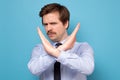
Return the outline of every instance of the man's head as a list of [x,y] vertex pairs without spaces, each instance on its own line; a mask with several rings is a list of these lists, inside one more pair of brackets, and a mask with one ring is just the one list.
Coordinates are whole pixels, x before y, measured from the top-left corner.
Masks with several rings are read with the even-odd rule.
[[47,34],[49,38],[53,41],[58,41],[58,42],[66,38],[67,36],[67,31],[66,31],[68,28],[69,24],[69,20],[70,14],[67,8],[66,7],[56,3],[50,3],[52,4],[48,4],[44,6],[41,10],[39,14],[40,17],[42,17],[42,23],[44,26]]
[[68,9],[64,6],[57,3],[50,3],[52,4],[48,4],[44,6],[41,10],[39,14],[40,17],[42,17],[42,23],[43,21],[43,16],[50,13],[54,12],[58,12],[59,14],[59,20],[64,24],[68,21],[69,23],[70,18],[70,14]]

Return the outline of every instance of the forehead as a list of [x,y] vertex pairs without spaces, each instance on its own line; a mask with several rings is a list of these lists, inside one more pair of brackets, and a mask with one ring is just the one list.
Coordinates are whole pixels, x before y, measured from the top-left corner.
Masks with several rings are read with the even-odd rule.
[[51,12],[53,13],[49,13],[43,16],[43,23],[46,22],[44,23],[49,22],[56,21],[60,21],[59,18],[60,17],[58,12]]

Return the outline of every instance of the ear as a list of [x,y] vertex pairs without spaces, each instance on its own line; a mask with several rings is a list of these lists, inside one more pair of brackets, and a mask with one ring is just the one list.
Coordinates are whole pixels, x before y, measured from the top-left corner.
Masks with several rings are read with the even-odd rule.
[[69,25],[69,21],[65,21],[67,22],[64,24],[66,29],[67,29]]

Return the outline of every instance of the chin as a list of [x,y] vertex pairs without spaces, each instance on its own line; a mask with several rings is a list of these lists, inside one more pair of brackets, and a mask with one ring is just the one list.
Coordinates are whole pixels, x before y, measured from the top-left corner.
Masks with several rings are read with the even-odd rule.
[[56,39],[50,39],[54,42],[58,42],[58,40]]

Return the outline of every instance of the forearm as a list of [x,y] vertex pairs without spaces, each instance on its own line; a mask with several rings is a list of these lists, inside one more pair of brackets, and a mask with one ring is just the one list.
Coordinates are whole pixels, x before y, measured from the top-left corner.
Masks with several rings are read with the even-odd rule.
[[88,75],[92,73],[94,69],[94,61],[93,56],[83,55],[85,56],[79,56],[74,53],[70,53],[62,52],[60,56],[58,57],[58,61],[62,63],[60,64],[62,64],[69,67],[70,69],[81,72],[82,73]]
[[39,44],[35,46],[32,52],[31,58],[28,64],[28,67],[31,72],[36,75],[39,75],[48,68],[51,64],[55,62],[55,58],[46,53],[46,52],[41,44]]
[[28,64],[28,66],[29,70],[33,73],[31,74],[38,75],[39,75],[43,72],[50,66],[52,65],[50,64],[53,64],[55,60],[54,58],[48,55],[49,56],[41,56],[37,58],[38,57],[31,58],[31,59]]

